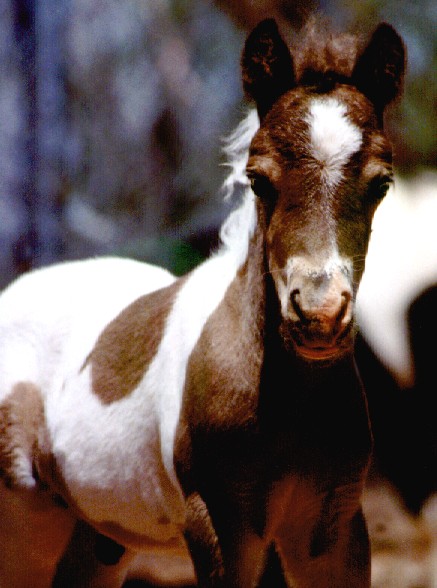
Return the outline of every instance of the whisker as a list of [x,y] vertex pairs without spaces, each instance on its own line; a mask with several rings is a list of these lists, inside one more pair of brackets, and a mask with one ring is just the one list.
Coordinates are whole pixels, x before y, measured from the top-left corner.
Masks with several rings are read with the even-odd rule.
[[279,269],[270,270],[266,270],[268,271],[263,272],[262,276],[264,277],[268,275],[272,275],[273,276],[275,274],[282,274],[284,270],[277,268]]

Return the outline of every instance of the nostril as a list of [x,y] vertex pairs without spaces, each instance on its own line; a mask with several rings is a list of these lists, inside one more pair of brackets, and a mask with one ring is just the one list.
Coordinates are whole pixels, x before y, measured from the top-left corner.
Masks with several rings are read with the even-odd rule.
[[301,301],[300,290],[298,289],[294,289],[291,293],[290,298],[293,309],[297,315],[300,320],[303,321],[307,320],[304,312],[302,308],[301,307]]
[[351,316],[351,302],[352,298],[350,292],[344,290],[341,295],[341,306],[339,312],[337,316],[337,324],[345,320],[350,320]]
[[341,296],[344,302],[347,304],[350,302],[351,298],[351,294],[348,290],[342,292]]

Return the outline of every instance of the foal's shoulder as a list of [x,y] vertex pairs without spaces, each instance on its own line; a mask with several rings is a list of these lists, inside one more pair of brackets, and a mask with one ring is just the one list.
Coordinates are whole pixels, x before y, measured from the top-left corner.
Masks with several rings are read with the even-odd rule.
[[103,403],[110,403],[128,395],[136,389],[156,354],[163,337],[167,321],[178,293],[184,283],[184,279],[179,279],[170,284],[141,296],[127,306],[103,329],[85,363],[84,367],[89,366],[91,370],[92,384],[93,391]]

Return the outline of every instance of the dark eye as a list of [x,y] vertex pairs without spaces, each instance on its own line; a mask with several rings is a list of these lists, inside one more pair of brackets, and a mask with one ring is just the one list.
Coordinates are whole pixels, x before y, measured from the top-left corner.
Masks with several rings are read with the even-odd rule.
[[276,189],[271,182],[266,176],[258,174],[250,174],[249,178],[253,192],[260,198],[266,200],[272,200],[276,199],[277,193]]
[[369,197],[376,201],[382,200],[393,182],[392,176],[386,175],[382,176],[377,176],[370,181],[368,187],[368,193]]

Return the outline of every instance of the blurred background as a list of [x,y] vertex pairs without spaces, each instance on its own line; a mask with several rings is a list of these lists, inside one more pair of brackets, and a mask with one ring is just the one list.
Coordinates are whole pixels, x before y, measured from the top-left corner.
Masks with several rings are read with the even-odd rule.
[[274,14],[284,27],[298,27],[314,9],[326,13],[339,28],[367,33],[383,18],[396,26],[408,45],[409,69],[405,98],[390,118],[390,131],[396,146],[397,171],[408,176],[435,164],[437,148],[435,126],[437,83],[435,74],[437,55],[437,5],[431,0],[352,1],[328,0],[241,0],[39,0],[0,0],[0,288],[24,270],[60,260],[110,252],[159,262],[179,273],[198,261],[208,249],[223,215],[219,188],[225,173],[222,163],[221,141],[241,117],[242,105],[239,59],[246,32],[263,17]]
[[[358,339],[358,359],[368,391],[376,442],[375,476],[390,484],[389,500],[379,484],[370,505],[374,546],[384,554],[395,545],[399,558],[373,582],[373,586],[437,588],[437,553],[433,533],[437,533],[437,504],[429,501],[437,487],[437,440],[432,398],[437,388],[433,365],[436,345],[429,345],[437,330],[437,232],[432,228],[436,222],[437,6],[435,0],[304,0],[0,0],[0,289],[24,271],[59,261],[112,253],[158,263],[180,275],[197,264],[217,245],[217,231],[226,213],[219,190],[226,174],[221,148],[224,138],[241,119],[245,107],[240,80],[239,59],[246,34],[262,17],[275,16],[285,31],[300,27],[314,10],[328,16],[337,28],[366,35],[383,19],[395,26],[408,46],[409,65],[403,100],[392,109],[386,125],[394,145],[396,169],[403,195],[403,221],[395,238],[388,234],[379,240],[392,245],[384,258],[377,249],[376,259],[385,259],[403,279],[385,290],[405,292],[415,279],[413,269],[421,267],[421,255],[412,255],[407,269],[405,248],[421,238],[424,218],[428,220],[426,254],[431,267],[426,279],[401,299],[406,328],[400,331],[408,343],[413,375],[407,378],[396,362],[385,361],[384,350],[390,344],[367,337]],[[364,307],[363,325],[372,324],[380,298]],[[418,564],[424,553],[435,574]],[[387,215],[385,228],[396,222],[392,214]],[[411,566],[404,570],[403,564],[411,555]],[[387,316],[394,303],[386,299]],[[387,329],[379,321],[379,332],[391,332]],[[417,216],[416,233],[409,231]],[[420,202],[421,216],[415,214]]]

